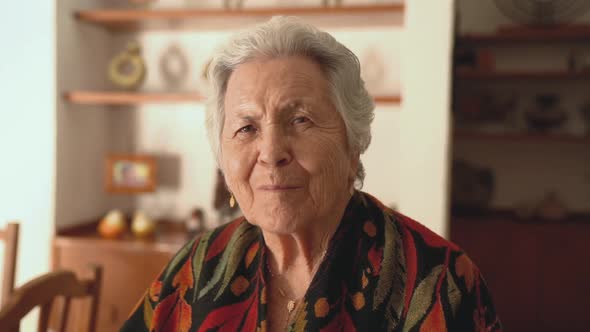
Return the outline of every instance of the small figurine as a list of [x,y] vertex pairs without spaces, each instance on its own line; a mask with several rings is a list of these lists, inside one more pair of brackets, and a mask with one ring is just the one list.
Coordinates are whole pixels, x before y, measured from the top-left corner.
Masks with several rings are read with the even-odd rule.
[[543,132],[558,128],[563,125],[568,118],[568,114],[564,109],[560,107],[560,97],[554,94],[540,94],[535,97],[535,106],[524,113],[529,127],[534,130]]
[[123,213],[119,210],[110,210],[106,215],[99,223],[97,230],[100,235],[105,238],[113,239],[121,237],[127,230],[127,227]]
[[153,235],[155,231],[155,222],[144,213],[140,211],[135,213],[132,223],[131,229],[135,236],[139,238],[147,238]]
[[204,221],[204,214],[203,210],[199,208],[196,208],[192,210],[190,218],[185,222],[187,231],[191,237],[197,234],[202,232],[205,228]]
[[119,87],[127,89],[134,89],[140,86],[144,81],[146,74],[146,69],[145,62],[141,55],[141,49],[138,43],[131,42],[127,45],[126,49],[114,57],[109,64],[108,75],[112,83]]
[[170,88],[176,89],[182,86],[186,82],[190,72],[189,63],[185,54],[178,44],[172,44],[167,49],[160,57],[159,61],[160,73],[161,76]]

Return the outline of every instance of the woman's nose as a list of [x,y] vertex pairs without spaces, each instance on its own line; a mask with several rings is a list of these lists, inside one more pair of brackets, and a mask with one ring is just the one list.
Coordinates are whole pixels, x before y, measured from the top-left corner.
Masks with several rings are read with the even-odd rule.
[[264,165],[270,167],[278,167],[288,165],[292,159],[292,152],[289,146],[289,138],[280,131],[278,130],[269,130],[261,136],[259,144],[259,162]]

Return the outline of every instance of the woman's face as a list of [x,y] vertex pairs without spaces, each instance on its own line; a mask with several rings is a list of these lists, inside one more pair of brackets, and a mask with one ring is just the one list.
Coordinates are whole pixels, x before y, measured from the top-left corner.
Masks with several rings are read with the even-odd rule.
[[239,65],[232,74],[229,80],[225,97],[225,120],[222,131],[221,144],[222,155],[221,164],[228,185],[238,202],[246,218],[266,231],[281,234],[287,234],[312,228],[314,224],[331,217],[339,216],[350,195],[350,188],[356,172],[358,155],[349,151],[344,122],[329,98],[329,85],[318,64],[304,57],[283,57],[274,59],[255,60]]

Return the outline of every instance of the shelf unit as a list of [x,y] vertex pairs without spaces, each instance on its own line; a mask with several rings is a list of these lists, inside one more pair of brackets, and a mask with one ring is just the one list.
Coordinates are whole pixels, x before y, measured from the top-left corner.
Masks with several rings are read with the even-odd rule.
[[134,105],[150,103],[188,103],[203,102],[206,98],[196,93],[155,93],[133,92],[108,92],[86,91],[72,91],[63,94],[63,99],[74,104],[99,105]]
[[[157,93],[135,92],[120,92],[98,91],[71,91],[63,94],[63,99],[73,104],[96,105],[129,105],[152,104],[160,104],[165,103],[169,104],[180,103],[201,103],[205,101],[205,97],[195,92],[177,93]],[[386,105],[399,105],[401,102],[401,96],[395,95],[380,95],[374,97],[374,103]]]
[[[181,29],[195,27],[216,27],[220,24],[227,27],[229,18],[232,22],[257,18],[268,18],[275,15],[288,15],[310,17],[335,18],[340,22],[345,21],[352,26],[356,24],[367,26],[383,23],[389,26],[399,26],[403,25],[404,2],[395,4],[330,7],[291,7],[235,9],[206,9],[190,8],[168,9],[97,9],[75,11],[74,16],[78,21],[104,28],[112,32],[125,31],[129,32],[156,29]],[[197,93],[165,93],[86,91],[70,91],[63,94],[63,98],[68,102],[78,104],[111,105],[133,105],[149,103],[186,103],[203,102],[205,98]],[[376,104],[391,105],[400,105],[402,97],[398,95],[379,95],[374,97]],[[354,22],[345,20],[352,17]]]
[[[577,24],[547,27],[519,25],[503,26],[508,18],[501,10],[488,13],[489,20],[479,20],[478,7],[466,0],[459,4],[460,17],[465,18],[462,33],[455,37],[456,59],[454,74],[455,120],[480,118],[480,127],[469,121],[456,121],[452,132],[453,158],[471,164],[472,172],[454,173],[453,184],[458,197],[473,199],[486,190],[493,192],[483,210],[454,211],[450,229],[451,239],[464,249],[476,263],[484,275],[505,329],[516,331],[555,331],[566,325],[566,330],[581,331],[588,325],[588,317],[574,309],[586,302],[580,291],[586,281],[579,275],[588,275],[588,268],[574,263],[588,260],[585,239],[590,235],[590,206],[587,199],[590,188],[587,166],[590,156],[590,128],[582,124],[577,112],[586,99],[584,88],[590,78],[590,71],[571,70],[585,53],[590,41],[590,21],[581,17]],[[552,106],[550,97],[545,105],[567,111],[568,118],[559,131],[537,132],[529,124],[526,113],[538,105],[543,107],[543,95],[558,95]],[[502,107],[511,108],[504,125],[492,122],[492,118],[481,114],[487,109],[492,113]],[[557,221],[542,219],[548,210],[562,208],[567,217]],[[487,182],[482,170],[488,170],[494,180]],[[562,270],[570,268],[576,269],[564,277]],[[549,260],[557,265],[546,269]],[[563,285],[557,290],[551,289],[554,284]],[[513,104],[509,103],[512,95],[517,98]],[[557,245],[547,245],[555,240]],[[470,63],[469,67],[458,63]]]
[[[567,84],[578,85],[585,84],[590,78],[590,70],[582,70],[570,71],[566,68],[562,69],[499,69],[489,68],[489,52],[512,57],[511,67],[514,67],[515,56],[520,52],[521,56],[520,62],[526,66],[531,55],[530,48],[538,46],[544,46],[548,44],[563,50],[563,58],[561,64],[565,64],[569,60],[567,50],[578,44],[582,46],[590,42],[590,25],[572,25],[552,28],[524,27],[513,28],[499,27],[495,33],[470,33],[456,36],[455,48],[465,50],[474,50],[475,57],[481,56],[482,69],[456,65],[454,71],[454,95],[457,99],[464,93],[476,93],[481,87],[485,93],[495,94],[525,87],[526,93],[531,93],[531,88],[538,89],[536,95],[545,94],[553,88],[559,93],[566,95],[577,93],[575,89],[564,90],[561,85]],[[590,127],[586,127],[587,135],[578,135],[579,125],[575,133],[558,132],[548,133],[540,133],[523,127],[519,133],[507,126],[500,132],[479,131],[465,127],[457,123],[452,134],[455,144],[460,145],[466,142],[471,142],[490,147],[495,144],[516,143],[534,144],[538,147],[566,144],[583,153],[577,156],[583,158],[590,143]],[[455,109],[454,113],[469,112],[469,109]],[[527,188],[518,194],[531,196],[530,192],[526,195]],[[504,167],[503,173],[509,173],[505,165],[497,167]],[[557,63],[552,63],[548,68],[556,68]],[[576,121],[576,117],[570,116],[568,121]],[[483,50],[487,53],[478,54],[478,50]],[[527,147],[523,146],[519,148],[526,152]],[[575,130],[566,124],[566,129]],[[469,88],[472,83],[476,91]],[[506,52],[506,48],[511,48],[511,52]],[[492,163],[490,159],[486,159],[488,164]],[[463,155],[461,159],[470,159]],[[585,161],[581,161],[580,170]],[[505,157],[498,155],[498,160]],[[581,190],[576,186],[573,190]],[[508,85],[514,82],[518,85]],[[468,148],[461,153],[467,153]],[[520,108],[514,112],[521,112]],[[549,154],[546,158],[553,158]],[[492,85],[488,89],[487,84]]]
[[565,26],[554,28],[531,28],[523,27],[506,29],[501,29],[495,33],[473,33],[460,35],[457,39],[457,44],[461,46],[474,45],[493,45],[521,43],[549,42],[556,43],[585,42],[590,41],[590,25],[573,25],[571,26]]
[[538,71],[526,70],[504,71],[465,70],[463,69],[457,69],[455,73],[456,78],[462,80],[540,80],[586,80],[590,79],[590,71],[571,72],[565,71]]
[[454,135],[455,140],[464,141],[493,141],[539,143],[539,144],[554,143],[590,144],[590,136],[579,136],[563,134],[519,133],[511,132],[513,133],[492,133],[462,130],[455,130]]
[[[397,25],[401,26],[405,5],[401,3],[386,5],[327,7],[301,7],[267,8],[237,9],[228,10],[224,9],[197,9],[193,8],[179,9],[155,9],[151,10],[111,9],[84,10],[77,11],[74,15],[77,20],[96,25],[111,30],[133,30],[190,28],[212,24],[212,20],[223,20],[221,24],[226,26],[234,20],[239,19],[266,18],[276,15],[315,17],[353,17],[362,21],[361,24],[369,25],[378,24]],[[208,21],[203,25],[203,19]]]

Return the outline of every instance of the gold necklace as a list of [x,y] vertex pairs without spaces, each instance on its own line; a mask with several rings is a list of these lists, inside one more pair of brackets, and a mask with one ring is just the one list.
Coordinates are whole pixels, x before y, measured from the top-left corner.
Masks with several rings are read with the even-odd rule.
[[[288,315],[287,320],[288,321],[297,304],[300,299],[298,298],[293,299],[288,297],[284,291],[279,285],[275,285],[279,291],[280,295],[288,301],[287,306]],[[315,275],[319,267],[321,262],[326,254],[327,250],[323,250],[322,255],[315,261],[314,266],[312,270],[312,280]],[[276,279],[276,277],[282,276],[274,274],[272,270],[268,261],[268,256],[266,262],[267,269],[271,275],[272,278]]]

